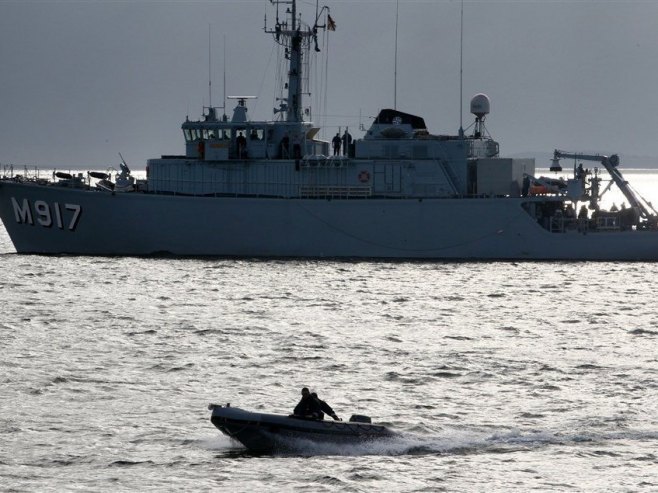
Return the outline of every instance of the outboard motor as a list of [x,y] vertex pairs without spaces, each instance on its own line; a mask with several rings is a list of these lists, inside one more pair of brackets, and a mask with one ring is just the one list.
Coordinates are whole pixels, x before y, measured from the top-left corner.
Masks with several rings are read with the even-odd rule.
[[361,415],[352,415],[349,420],[349,422],[365,423],[369,424],[373,422],[369,416]]

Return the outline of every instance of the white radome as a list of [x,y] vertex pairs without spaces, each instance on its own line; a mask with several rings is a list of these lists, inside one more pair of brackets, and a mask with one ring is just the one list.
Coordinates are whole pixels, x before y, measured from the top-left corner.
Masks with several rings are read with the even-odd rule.
[[490,113],[490,100],[488,96],[482,93],[474,95],[471,101],[471,113],[475,115],[476,117],[481,118]]

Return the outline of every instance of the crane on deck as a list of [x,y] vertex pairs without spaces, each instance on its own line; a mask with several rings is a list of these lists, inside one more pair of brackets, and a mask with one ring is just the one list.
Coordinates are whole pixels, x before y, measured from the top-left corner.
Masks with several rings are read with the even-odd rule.
[[658,218],[658,212],[652,205],[633,190],[618,169],[620,162],[619,156],[616,153],[609,156],[595,154],[573,153],[555,149],[554,153],[553,162],[551,169],[561,169],[558,161],[562,158],[568,158],[576,160],[599,162],[604,167],[627,200],[632,208],[645,220],[655,223]]

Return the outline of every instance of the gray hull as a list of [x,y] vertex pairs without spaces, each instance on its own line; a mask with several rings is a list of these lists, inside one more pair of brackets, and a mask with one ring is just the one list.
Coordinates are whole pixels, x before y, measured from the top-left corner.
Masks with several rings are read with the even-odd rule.
[[0,185],[0,216],[18,253],[105,255],[142,255],[165,254],[195,256],[384,258],[394,259],[637,260],[658,260],[658,231],[571,232],[552,233],[543,228],[522,209],[523,198],[423,199],[309,199],[204,197],[108,192],[2,181]]

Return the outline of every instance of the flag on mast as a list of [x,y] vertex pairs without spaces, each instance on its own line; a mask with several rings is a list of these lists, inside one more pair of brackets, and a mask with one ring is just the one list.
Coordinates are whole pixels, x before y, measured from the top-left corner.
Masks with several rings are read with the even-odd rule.
[[335,31],[336,29],[336,24],[332,17],[328,14],[327,17],[327,29],[330,31]]

